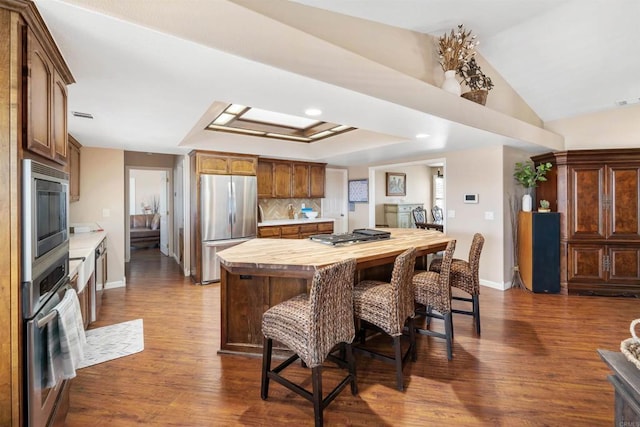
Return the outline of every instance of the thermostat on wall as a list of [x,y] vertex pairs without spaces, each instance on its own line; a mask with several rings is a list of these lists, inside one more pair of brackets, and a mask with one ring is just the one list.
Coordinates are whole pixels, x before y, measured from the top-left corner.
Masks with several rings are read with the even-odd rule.
[[475,194],[464,194],[464,203],[478,203],[478,195],[477,193]]

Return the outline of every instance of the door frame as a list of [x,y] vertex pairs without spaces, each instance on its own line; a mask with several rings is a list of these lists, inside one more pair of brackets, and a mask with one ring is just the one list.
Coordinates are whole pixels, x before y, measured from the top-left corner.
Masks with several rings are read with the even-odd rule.
[[173,257],[175,253],[173,234],[173,212],[174,208],[173,197],[173,168],[161,167],[131,166],[127,165],[125,168],[125,193],[124,197],[125,205],[125,262],[130,262],[130,206],[129,202],[131,170],[151,170],[164,171],[168,180],[166,189],[167,207],[167,241],[169,257]]

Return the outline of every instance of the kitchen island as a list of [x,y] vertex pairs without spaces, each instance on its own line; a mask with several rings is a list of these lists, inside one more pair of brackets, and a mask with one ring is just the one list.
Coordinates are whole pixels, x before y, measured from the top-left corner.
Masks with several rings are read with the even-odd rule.
[[373,279],[390,280],[394,259],[407,248],[415,247],[417,251],[416,267],[425,267],[427,254],[443,250],[451,239],[441,232],[419,229],[383,229],[392,233],[390,239],[337,246],[332,246],[305,239],[294,240],[280,239],[254,239],[220,252],[221,280],[221,338],[220,353],[240,353],[261,355],[263,337],[261,331],[262,314],[270,307],[296,295],[308,291],[315,269],[350,258],[355,258],[357,263],[355,280]]

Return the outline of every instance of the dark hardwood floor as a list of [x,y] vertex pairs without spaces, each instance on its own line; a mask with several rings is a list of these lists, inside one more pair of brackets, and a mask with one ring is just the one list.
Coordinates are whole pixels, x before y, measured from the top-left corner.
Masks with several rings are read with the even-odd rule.
[[[614,391],[606,379],[609,372],[595,351],[599,348],[619,351],[620,341],[629,336],[629,321],[640,316],[638,299],[532,294],[521,290],[497,291],[483,287],[481,296],[482,336],[476,337],[470,316],[454,315],[454,359],[447,362],[444,340],[423,336],[418,336],[418,361],[405,367],[406,391],[396,391],[393,366],[363,357],[357,356],[359,394],[353,397],[347,389],[325,410],[325,425],[384,426],[500,425],[563,426],[609,426],[613,424]],[[260,358],[217,354],[219,343],[219,285],[195,286],[183,276],[174,260],[158,255],[157,250],[132,250],[132,261],[127,271],[127,288],[105,290],[100,319],[92,328],[139,318],[143,318],[145,347],[143,352],[80,370],[71,387],[71,405],[67,420],[68,427],[105,426],[140,426],[313,425],[313,409],[310,403],[275,383],[271,384],[269,401],[260,400]],[[337,368],[326,363],[324,389],[328,391],[338,376]],[[310,371],[297,366],[291,368],[294,377],[306,379]]]

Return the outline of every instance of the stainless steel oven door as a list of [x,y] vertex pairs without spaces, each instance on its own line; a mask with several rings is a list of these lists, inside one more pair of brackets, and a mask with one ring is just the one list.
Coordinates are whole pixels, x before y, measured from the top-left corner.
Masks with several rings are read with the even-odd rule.
[[53,309],[62,299],[66,291],[71,288],[67,277],[57,287],[50,298],[33,318],[25,321],[25,371],[26,421],[26,425],[30,427],[40,427],[46,426],[51,416],[56,402],[60,394],[64,380],[60,379],[53,384],[48,384],[47,369],[49,358],[47,350],[47,332],[50,322],[57,321],[57,312]]

